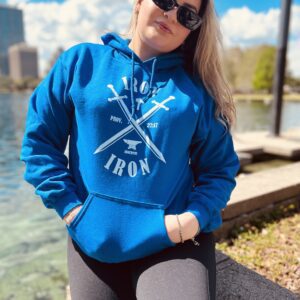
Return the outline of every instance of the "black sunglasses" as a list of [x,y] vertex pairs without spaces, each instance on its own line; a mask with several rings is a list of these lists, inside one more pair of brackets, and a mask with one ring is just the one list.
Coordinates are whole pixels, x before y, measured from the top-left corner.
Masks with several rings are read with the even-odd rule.
[[208,1],[209,0],[202,0],[202,4],[199,13],[198,13],[184,5],[179,5],[176,0],[153,0],[154,3],[161,9],[165,11],[167,11],[171,10],[175,7],[177,7],[177,19],[180,24],[192,31],[195,30],[202,24],[203,20],[203,16],[205,12]]

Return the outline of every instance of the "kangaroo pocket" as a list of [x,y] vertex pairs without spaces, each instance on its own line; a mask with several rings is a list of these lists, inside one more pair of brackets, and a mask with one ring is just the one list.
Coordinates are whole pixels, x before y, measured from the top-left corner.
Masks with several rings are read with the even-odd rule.
[[70,235],[82,250],[89,256],[103,262],[111,263],[115,263],[137,259],[150,255],[168,247],[177,245],[169,238],[164,221],[165,209],[159,204],[152,204],[117,198],[94,192],[90,192],[82,207],[71,223],[66,226]]

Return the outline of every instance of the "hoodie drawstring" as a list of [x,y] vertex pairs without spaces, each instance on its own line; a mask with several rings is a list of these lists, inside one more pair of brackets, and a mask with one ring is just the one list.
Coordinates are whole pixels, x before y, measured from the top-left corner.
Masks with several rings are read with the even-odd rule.
[[152,64],[151,76],[150,83],[149,91],[146,97],[147,100],[149,96],[152,91],[152,85],[155,71],[155,67],[157,60],[157,58],[155,58]]
[[[134,98],[133,87],[134,69],[134,54],[132,51],[131,57],[132,65],[131,84],[130,91],[131,89],[131,117],[133,117],[133,114],[136,118],[136,107]],[[146,96],[143,98],[144,102],[146,102],[152,92],[152,85],[154,78],[156,62],[157,62],[157,58],[154,58],[152,65],[151,75],[150,82],[149,90]]]
[[[131,116],[132,118],[134,114],[135,116],[135,106],[133,92],[133,85],[134,69],[134,58],[133,51],[131,57],[132,64],[131,85],[130,89],[131,91]],[[129,120],[128,123],[130,123]]]

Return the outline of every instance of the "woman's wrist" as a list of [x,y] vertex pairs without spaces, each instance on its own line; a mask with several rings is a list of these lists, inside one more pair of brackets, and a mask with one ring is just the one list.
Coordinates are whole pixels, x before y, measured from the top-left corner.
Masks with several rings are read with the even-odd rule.
[[178,223],[176,219],[176,215],[175,215],[169,214],[171,215],[165,215],[165,221],[167,232],[169,236],[170,239],[175,243],[179,243],[180,241],[179,230]]
[[[198,229],[200,231],[199,223],[196,217],[193,213],[189,212],[184,212],[186,213],[178,214],[178,217],[181,227],[182,238],[184,242],[185,241],[189,239],[191,239],[198,233]],[[168,232],[168,234],[171,240],[176,243],[180,243],[181,242],[179,230],[179,226],[176,215],[175,214],[173,215],[166,215],[165,218],[166,227]]]
[[195,237],[197,233],[199,233],[201,228],[197,218],[196,217],[192,212],[185,212],[181,214],[180,213],[179,218],[180,222],[185,231],[187,239],[190,239]]
[[80,206],[77,206],[68,212],[63,219],[64,219],[65,222],[69,225],[73,220],[79,211],[81,209],[82,205],[78,205]]

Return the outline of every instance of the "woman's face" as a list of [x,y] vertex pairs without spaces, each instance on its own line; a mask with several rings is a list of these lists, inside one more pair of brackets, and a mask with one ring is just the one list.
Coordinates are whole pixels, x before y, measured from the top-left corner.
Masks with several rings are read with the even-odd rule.
[[[142,53],[137,53],[143,60],[147,58],[172,51],[181,45],[187,37],[191,31],[180,24],[177,20],[177,8],[174,8],[170,11],[165,12],[158,7],[156,5],[152,0],[139,0],[136,5],[136,9],[138,13],[136,30],[132,42]],[[201,0],[177,0],[178,5],[189,4],[195,7],[197,13],[200,10]],[[159,24],[156,22],[164,22],[172,32],[167,32],[161,29]]]

